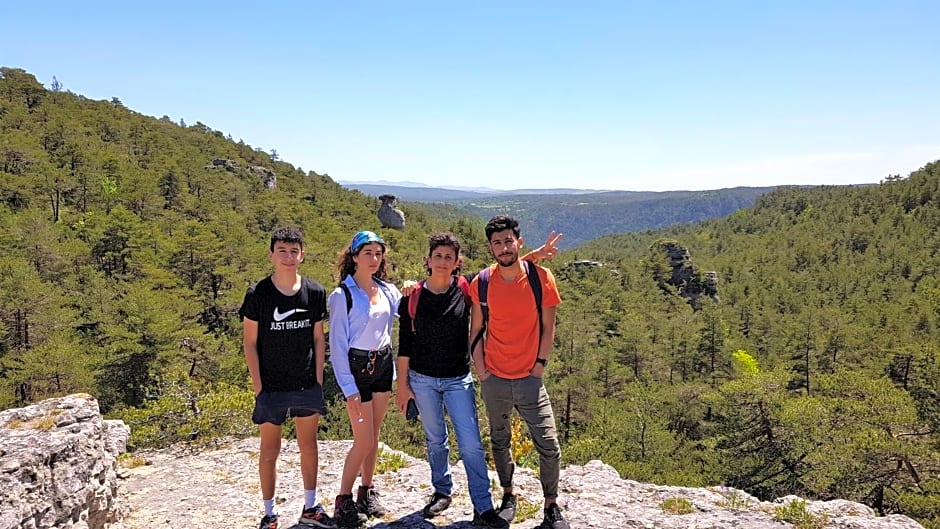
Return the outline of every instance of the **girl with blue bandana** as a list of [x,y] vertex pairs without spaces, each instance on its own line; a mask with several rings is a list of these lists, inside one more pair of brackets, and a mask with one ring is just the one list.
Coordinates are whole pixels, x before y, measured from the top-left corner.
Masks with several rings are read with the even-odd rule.
[[[390,399],[395,370],[392,348],[392,325],[399,308],[402,293],[392,284],[387,282],[386,244],[381,237],[370,231],[359,231],[338,257],[337,266],[341,284],[329,295],[330,335],[331,364],[339,386],[346,399],[346,405],[353,432],[353,444],[346,458],[334,512],[335,522],[341,527],[358,527],[370,516],[382,516],[386,511],[379,501],[373,482],[377,459],[380,430]],[[362,477],[355,501],[351,491],[358,473]]]

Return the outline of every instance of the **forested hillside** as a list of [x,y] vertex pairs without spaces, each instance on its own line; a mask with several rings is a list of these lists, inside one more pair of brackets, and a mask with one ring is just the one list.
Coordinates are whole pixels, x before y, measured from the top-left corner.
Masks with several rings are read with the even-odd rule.
[[[900,511],[916,517],[928,527],[940,527],[940,348],[940,281],[940,163],[934,162],[906,178],[890,177],[877,187],[782,188],[757,200],[756,205],[720,220],[654,232],[604,237],[562,255],[561,259],[596,259],[607,266],[585,272],[562,271],[567,302],[561,307],[558,354],[566,360],[556,394],[566,400],[563,430],[572,438],[567,457],[581,459],[597,454],[632,478],[681,482],[724,482],[767,498],[789,493],[822,498],[844,497],[863,501],[885,512]],[[674,241],[688,248],[698,270],[717,271],[721,301],[693,312],[685,302],[652,280],[665,258],[658,249],[661,241]]]
[[[732,485],[766,498],[792,493],[813,498],[842,497],[866,502],[884,512],[902,512],[935,529],[940,528],[940,366],[937,344],[940,337],[940,164],[866,188],[782,188],[758,199],[755,205],[722,219],[648,232],[607,236],[563,253],[552,262],[562,293],[554,354],[547,374],[567,463],[601,458],[629,479],[681,485]],[[389,243],[394,280],[420,276],[428,231],[451,228],[465,241],[471,269],[487,261],[481,220],[468,220],[451,208],[404,205],[409,222],[404,232],[381,229],[375,216],[378,200],[340,188],[329,176],[306,171],[206,126],[142,116],[117,101],[92,101],[54,86],[47,90],[25,71],[5,68],[0,69],[0,408],[82,390],[96,395],[107,412],[132,424],[134,447],[179,442],[210,442],[219,435],[251,435],[251,395],[243,361],[237,310],[247,287],[267,273],[267,235],[275,225],[297,224],[306,231],[309,255],[302,271],[330,287],[333,257],[359,228],[377,229]],[[717,271],[720,303],[705,301],[694,311],[674,286],[658,283],[666,258],[659,250],[665,240],[687,247],[698,271]],[[421,432],[391,412],[382,436],[390,445],[421,454]],[[324,438],[349,438],[336,387],[327,387],[332,412],[324,421]],[[535,464],[538,456],[520,439],[516,450],[522,464]],[[531,246],[539,244],[546,234],[524,223],[523,232]],[[601,267],[565,265],[577,259],[599,260]]]
[[[482,223],[432,220],[419,211],[408,210],[408,228],[402,232],[381,229],[375,216],[379,201],[341,188],[326,175],[306,172],[198,122],[192,125],[140,115],[124,107],[118,99],[97,102],[57,88],[48,91],[24,70],[0,68],[0,395],[0,408],[81,390],[97,395],[105,411],[141,406],[168,393],[191,399],[210,393],[243,406],[246,399],[238,310],[247,287],[271,271],[266,258],[269,232],[278,225],[299,225],[306,232],[308,254],[303,270],[329,287],[336,285],[331,272],[335,255],[359,228],[379,231],[389,243],[395,278],[420,276],[428,231],[452,228],[471,244],[483,244]],[[162,435],[173,439],[172,429],[164,422]]]

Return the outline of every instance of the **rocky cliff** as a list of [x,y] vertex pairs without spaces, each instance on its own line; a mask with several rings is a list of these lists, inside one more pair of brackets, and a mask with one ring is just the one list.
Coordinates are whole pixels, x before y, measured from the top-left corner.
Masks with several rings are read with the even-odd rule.
[[665,266],[652,266],[653,277],[661,287],[668,285],[677,289],[678,293],[687,299],[693,308],[697,310],[701,308],[701,296],[707,296],[715,302],[719,302],[718,283],[718,272],[711,271],[701,272],[696,269],[688,249],[674,241],[660,241],[651,248],[651,256],[650,261],[654,263],[665,262]]
[[23,408],[0,411],[0,529],[76,528],[101,529],[118,520],[125,511],[117,493],[117,456],[124,451],[130,430],[122,422],[103,420],[96,400],[89,395],[79,394],[45,401]]
[[[258,439],[231,441],[211,450],[193,451],[179,449],[139,452],[126,459],[119,482],[121,503],[115,493],[114,458],[123,448],[128,433],[124,424],[101,420],[95,401],[90,396],[75,395],[25,408],[0,412],[0,529],[52,527],[143,529],[197,525],[203,527],[256,527],[261,509],[257,475]],[[562,470],[560,503],[573,529],[655,528],[672,529],[782,529],[793,525],[774,520],[775,510],[798,498],[763,502],[734,489],[668,487],[622,479],[614,469],[596,460],[582,466],[571,465]],[[466,491],[466,477],[460,462],[453,466],[455,483],[454,504],[442,516],[426,521],[419,512],[430,494],[427,463],[385,447],[379,461],[393,468],[376,476],[376,485],[389,512],[384,518],[369,520],[369,529],[471,528],[472,508]],[[826,502],[806,502],[806,511],[830,529],[923,529],[917,522],[900,515],[878,517],[867,507],[857,503],[839,500]],[[280,461],[277,503],[285,527],[290,527],[299,516],[303,503],[297,443],[285,440]],[[323,441],[320,445],[319,494],[329,511],[350,441]],[[541,492],[536,474],[527,469],[517,469],[516,484],[521,503],[513,529],[530,529],[541,520]],[[122,501],[130,510],[120,521]]]

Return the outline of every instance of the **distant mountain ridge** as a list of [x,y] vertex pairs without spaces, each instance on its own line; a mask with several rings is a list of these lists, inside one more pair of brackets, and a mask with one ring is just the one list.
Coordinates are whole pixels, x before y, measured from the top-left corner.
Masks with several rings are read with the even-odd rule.
[[582,189],[572,188],[524,189],[505,190],[482,187],[474,187],[448,186],[438,187],[412,182],[389,182],[383,181],[367,182],[337,181],[342,186],[351,190],[356,190],[371,196],[378,196],[386,193],[395,195],[403,201],[421,202],[430,201],[444,201],[458,199],[499,195],[530,195],[551,194],[587,194],[607,192],[609,190]]
[[602,191],[578,189],[496,190],[471,191],[424,186],[416,187],[397,185],[345,183],[341,185],[375,197],[385,194],[395,195],[400,201],[433,204],[443,203],[454,206],[483,219],[488,219],[498,213],[511,214],[521,222],[524,235],[540,239],[553,230],[565,233],[562,248],[570,248],[598,237],[618,233],[634,232],[723,217],[753,204],[758,197],[776,189],[775,187],[744,187],[699,191]]

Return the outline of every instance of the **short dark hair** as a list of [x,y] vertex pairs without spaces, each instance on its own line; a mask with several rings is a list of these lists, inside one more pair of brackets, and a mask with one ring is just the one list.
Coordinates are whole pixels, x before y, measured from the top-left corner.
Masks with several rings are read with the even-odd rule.
[[[459,240],[453,233],[447,232],[432,233],[428,238],[429,247],[428,254],[429,258],[437,247],[445,246],[453,248],[455,252],[455,257],[459,263],[460,257],[461,247]],[[458,265],[454,273],[459,274],[460,270],[460,266]],[[430,274],[430,267],[426,266],[426,271]]]
[[492,234],[510,229],[511,229],[516,238],[520,237],[519,223],[512,217],[508,215],[497,215],[490,219],[490,220],[485,227],[485,233],[488,241],[490,241]]
[[280,227],[272,232],[270,240],[270,250],[273,252],[276,242],[297,243],[303,250],[303,233],[299,228],[293,227]]

